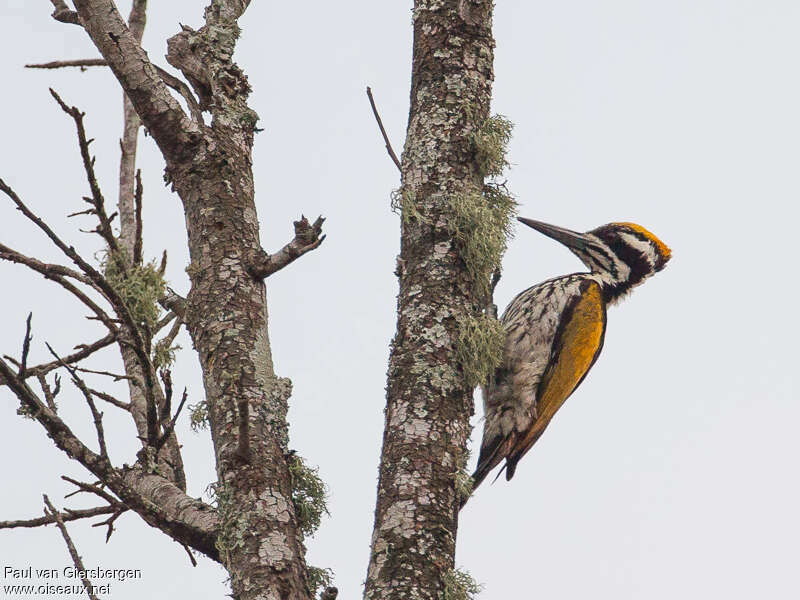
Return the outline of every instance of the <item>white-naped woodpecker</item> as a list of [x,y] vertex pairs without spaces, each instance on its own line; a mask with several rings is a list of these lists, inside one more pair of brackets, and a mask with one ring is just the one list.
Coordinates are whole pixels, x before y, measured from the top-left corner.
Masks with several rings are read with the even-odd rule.
[[602,348],[606,326],[606,308],[619,300],[633,288],[663,268],[671,257],[671,250],[654,235],[640,225],[624,222],[607,224],[585,233],[581,233],[529,219],[519,218],[521,222],[562,243],[581,259],[589,271],[554,278],[527,289],[513,299],[501,318],[506,337],[502,363],[484,389],[485,416],[483,438],[477,467],[473,476],[473,490],[504,458],[506,479],[512,479],[519,461],[540,437],[557,411],[582,381],[597,358]]

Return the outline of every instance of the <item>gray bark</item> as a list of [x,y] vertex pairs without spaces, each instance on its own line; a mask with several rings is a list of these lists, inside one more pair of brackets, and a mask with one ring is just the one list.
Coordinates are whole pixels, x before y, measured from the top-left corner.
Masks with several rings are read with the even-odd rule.
[[410,114],[402,164],[403,223],[398,273],[400,285],[397,328],[389,363],[386,415],[375,522],[365,594],[366,599],[439,599],[443,592],[443,578],[454,566],[458,504],[455,479],[469,434],[469,418],[473,412],[472,388],[466,384],[455,353],[459,322],[478,308],[473,283],[448,227],[452,196],[482,183],[469,135],[488,117],[493,71],[492,2],[477,0],[416,0],[414,10],[414,46]]

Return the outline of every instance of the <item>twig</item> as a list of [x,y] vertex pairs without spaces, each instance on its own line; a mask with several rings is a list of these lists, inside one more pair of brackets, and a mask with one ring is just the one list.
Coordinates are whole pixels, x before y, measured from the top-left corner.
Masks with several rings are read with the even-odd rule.
[[99,600],[93,592],[94,587],[88,577],[84,574],[86,570],[78,553],[70,537],[63,520],[59,512],[55,510],[46,494],[42,496],[46,507],[44,511],[46,515],[51,515],[55,518],[55,522],[61,533],[67,546],[70,555],[77,570],[82,573],[81,578],[88,597],[92,600]]
[[77,12],[70,10],[64,1],[65,0],[50,0],[55,9],[51,16],[56,20],[64,23],[80,25],[81,24]]
[[80,152],[92,196],[91,198],[85,198],[93,207],[100,224],[94,231],[100,235],[108,245],[111,251],[118,251],[119,248],[111,227],[111,220],[114,216],[109,217],[105,211],[104,198],[96,178],[94,167],[95,159],[90,155],[89,146],[92,140],[87,140],[86,134],[83,122],[84,113],[74,106],[69,107],[51,87],[49,91],[65,113],[72,117],[75,122],[79,144]]
[[141,170],[137,168],[135,179],[136,186],[134,195],[135,217],[135,233],[133,251],[133,265],[141,265],[143,260],[142,255],[143,240],[142,239],[143,230],[142,211],[142,201],[143,189],[141,177]]
[[[4,192],[24,215],[41,229],[62,252],[73,261],[98,288],[113,306],[117,315],[121,319],[127,330],[132,341],[129,345],[134,352],[141,366],[144,378],[144,391],[148,403],[155,405],[154,386],[154,370],[148,351],[148,347],[130,313],[126,304],[104,276],[94,268],[76,252],[74,248],[64,243],[46,223],[29,209],[18,196],[4,181],[0,178],[0,191]],[[112,331],[117,331],[104,312],[80,292],[72,287],[71,292],[78,296],[88,305],[96,309],[96,313]],[[69,289],[69,283],[61,279],[60,284]]]
[[92,527],[100,527],[104,525],[108,527],[105,540],[107,544],[111,536],[115,530],[113,525],[117,518],[121,515],[128,510],[125,506],[115,511],[113,515],[106,520],[98,523],[93,524]]
[[107,62],[103,59],[93,58],[95,59],[62,60],[64,61],[53,61],[45,63],[27,64],[26,63],[25,68],[38,69],[53,69],[75,67],[85,70],[87,67],[100,66],[107,66]]
[[[153,67],[163,82],[169,87],[180,94],[186,102],[193,120],[201,124],[204,122],[202,115],[202,110],[197,99],[187,84],[156,64],[151,63]],[[96,58],[91,59],[82,59],[62,61],[52,61],[45,63],[28,64],[24,67],[34,69],[53,69],[75,67],[80,68],[83,70],[89,67],[108,66],[108,62],[104,59]]]
[[368,85],[366,92],[369,99],[372,110],[379,127],[381,133],[384,140],[386,149],[389,155],[400,172],[402,170],[401,163],[394,151],[389,140],[376,106],[371,89]]
[[15,263],[24,265],[42,274],[48,278],[53,279],[52,275],[57,275],[74,279],[86,284],[92,285],[92,281],[86,276],[63,265],[44,263],[35,258],[29,257],[0,243],[0,259]]
[[47,404],[52,411],[57,412],[57,406],[55,402],[55,398],[60,390],[60,377],[57,373],[55,376],[55,388],[52,390],[47,382],[45,375],[41,374],[36,376],[44,393]]
[[185,388],[182,395],[182,398],[176,411],[173,417],[164,429],[163,433],[156,443],[155,447],[156,451],[159,451],[167,441],[170,435],[174,430],[177,420],[187,400],[187,389]]
[[124,380],[135,380],[135,377],[130,376],[112,372],[101,370],[96,370],[88,368],[82,367],[75,367],[78,371],[82,372],[110,377],[116,382]]
[[80,390],[83,394],[86,400],[92,414],[100,450],[100,455],[102,459],[109,460],[102,421],[103,414],[98,411],[92,397],[92,394],[88,387],[78,374],[76,369],[63,361],[56,353],[50,345],[46,343],[47,348],[56,359],[60,361],[62,366],[70,372],[73,382]]
[[96,484],[91,484],[79,481],[62,474],[61,479],[76,486],[78,489],[65,496],[66,499],[81,492],[91,493],[96,495],[108,502],[110,506],[118,508],[123,506],[121,502]]
[[197,563],[196,559],[195,559],[191,549],[187,544],[183,543],[181,543],[181,545],[186,551],[189,557],[191,563],[193,567],[197,567]]
[[32,339],[31,332],[31,327],[32,311],[28,316],[26,322],[26,331],[23,343],[20,363],[18,372],[18,376],[22,379],[26,378],[27,361],[30,348],[30,343]]
[[248,271],[255,279],[263,279],[283,268],[304,254],[318,247],[324,240],[326,236],[321,234],[323,224],[325,220],[321,215],[311,225],[304,215],[300,220],[294,222],[295,234],[294,239],[277,252],[270,255],[263,251],[251,260],[248,265]]
[[[63,521],[73,521],[112,513],[119,509],[113,506],[102,506],[88,509],[78,509],[66,511],[60,515]],[[20,520],[0,521],[0,529],[25,528],[32,528],[49,525],[55,522],[55,517],[51,515],[32,519]]]

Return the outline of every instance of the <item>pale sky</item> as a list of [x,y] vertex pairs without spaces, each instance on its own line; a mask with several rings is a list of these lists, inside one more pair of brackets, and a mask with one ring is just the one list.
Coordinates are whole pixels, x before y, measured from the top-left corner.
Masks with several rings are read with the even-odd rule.
[[[674,249],[670,265],[610,312],[604,350],[598,362],[509,482],[485,483],[461,514],[456,562],[485,586],[482,598],[657,600],[706,598],[791,600],[799,597],[798,424],[796,228],[800,190],[800,4],[789,0],[533,1],[497,1],[494,110],[516,122],[508,180],[525,216],[581,231],[619,220],[642,223]],[[319,469],[330,488],[330,515],[309,545],[309,563],[334,569],[342,600],[360,597],[367,566],[382,428],[388,344],[394,330],[399,223],[388,198],[400,180],[379,136],[363,88],[371,85],[396,151],[402,150],[410,84],[411,2],[344,1],[333,2],[254,2],[240,23],[243,30],[236,57],[253,85],[251,105],[261,117],[254,167],[263,245],[275,250],[291,238],[294,218],[325,214],[327,238],[323,246],[269,279],[270,334],[277,373],[294,381],[290,445]],[[109,71],[25,71],[24,63],[97,56],[84,31],[52,20],[49,1],[5,0],[0,7],[0,175],[64,237],[89,254],[101,248],[97,239],[77,231],[94,223],[65,216],[81,209],[86,190],[72,123],[50,99],[48,85],[84,111],[107,201],[115,203],[122,95]],[[142,580],[112,583],[111,599],[224,598],[224,570],[203,557],[192,569],[182,547],[127,513],[107,545],[104,530],[82,522],[68,525],[87,566],[142,569]],[[56,449],[37,424],[17,418],[15,398],[0,390],[0,452],[4,457],[0,520],[39,517],[43,492],[58,506],[89,506],[92,499],[62,499],[70,488],[58,476],[88,477]],[[18,355],[28,311],[35,313],[32,361],[46,358],[45,340],[62,351],[99,337],[100,330],[62,290],[18,266],[1,263],[2,353]],[[179,293],[187,292],[185,229],[179,199],[162,184],[163,161],[149,138],[140,137],[140,163],[145,183],[145,251],[149,258],[169,249],[169,282]],[[524,227],[510,245],[496,299],[502,309],[517,292],[546,278],[582,269],[578,260],[555,242]],[[0,565],[58,569],[72,564],[57,530],[0,530]],[[183,24],[200,27],[205,1],[151,2],[144,44],[152,59],[165,68],[166,39]],[[179,424],[191,494],[200,497],[215,475],[209,434],[191,433],[185,420]],[[63,260],[8,202],[0,197],[0,241],[49,260]],[[116,464],[135,461],[134,427],[107,407],[106,434]],[[93,444],[93,427],[81,396],[67,384],[58,405],[72,427]],[[184,352],[173,374],[176,387],[188,386],[191,403],[203,398],[195,356]],[[117,369],[114,352],[94,364]],[[479,444],[481,426],[478,406],[472,448]]]

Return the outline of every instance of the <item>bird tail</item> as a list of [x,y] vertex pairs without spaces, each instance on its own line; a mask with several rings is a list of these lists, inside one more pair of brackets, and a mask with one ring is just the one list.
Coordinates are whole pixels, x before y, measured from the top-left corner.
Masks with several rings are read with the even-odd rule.
[[504,439],[501,435],[498,435],[488,443],[482,446],[476,469],[472,476],[473,482],[473,492],[481,484],[486,477],[507,455],[509,451],[513,446],[514,436],[512,435]]

